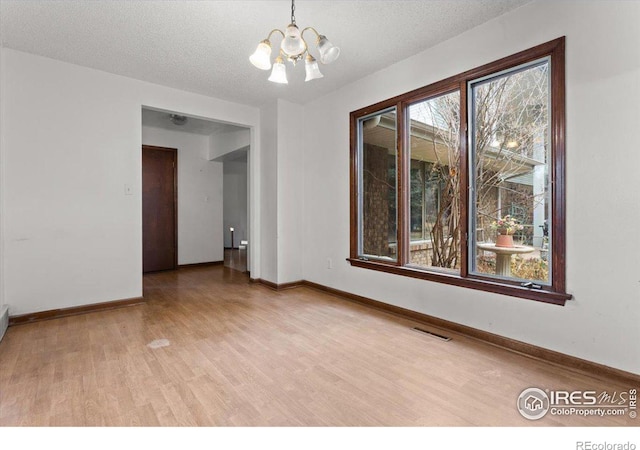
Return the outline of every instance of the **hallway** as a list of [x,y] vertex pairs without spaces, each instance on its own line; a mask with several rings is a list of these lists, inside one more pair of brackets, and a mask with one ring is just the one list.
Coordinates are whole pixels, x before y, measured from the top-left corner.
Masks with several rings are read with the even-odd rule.
[[228,248],[224,248],[224,266],[234,270],[239,271],[243,273],[247,273],[247,252],[246,248],[242,249],[234,248],[235,249]]

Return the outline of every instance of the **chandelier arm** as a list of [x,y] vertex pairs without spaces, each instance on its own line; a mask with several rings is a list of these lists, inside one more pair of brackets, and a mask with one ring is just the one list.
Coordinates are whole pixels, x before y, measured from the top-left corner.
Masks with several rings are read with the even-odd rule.
[[303,50],[300,54],[301,56],[305,56],[303,55],[308,52],[308,46],[306,41],[302,35],[302,33],[300,37],[300,38],[304,45],[304,52]]
[[313,31],[314,34],[315,32],[316,38],[317,39],[319,39],[320,35],[313,27],[309,26],[309,27],[304,28],[301,33],[301,36],[303,36],[305,31],[309,30]]
[[279,33],[282,37],[284,40],[285,34],[279,29],[274,29],[270,31],[267,37],[267,40],[270,40],[272,35],[275,33]]

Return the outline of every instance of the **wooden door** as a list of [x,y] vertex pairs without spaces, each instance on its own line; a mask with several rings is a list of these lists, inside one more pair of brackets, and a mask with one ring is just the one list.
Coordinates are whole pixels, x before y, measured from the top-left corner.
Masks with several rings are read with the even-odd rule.
[[142,146],[142,204],[143,244],[143,272],[177,269],[177,185],[176,181],[177,165],[177,150],[168,148],[148,146]]

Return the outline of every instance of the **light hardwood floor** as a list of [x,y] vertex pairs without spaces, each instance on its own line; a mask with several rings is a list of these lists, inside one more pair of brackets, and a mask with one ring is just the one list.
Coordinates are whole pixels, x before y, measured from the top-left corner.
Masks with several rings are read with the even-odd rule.
[[247,253],[246,249],[230,249],[224,248],[224,266],[242,272],[247,272]]
[[[550,389],[623,391],[632,387],[598,380],[456,335],[447,343],[411,330],[415,323],[305,287],[277,292],[253,283],[241,272],[218,266],[145,275],[143,285],[147,304],[11,327],[0,345],[0,425],[9,426],[360,426],[583,426],[637,426],[639,422],[628,417],[546,417],[534,423],[521,417],[515,408],[520,391],[531,386]],[[154,349],[147,345],[157,339],[167,339],[171,345]]]

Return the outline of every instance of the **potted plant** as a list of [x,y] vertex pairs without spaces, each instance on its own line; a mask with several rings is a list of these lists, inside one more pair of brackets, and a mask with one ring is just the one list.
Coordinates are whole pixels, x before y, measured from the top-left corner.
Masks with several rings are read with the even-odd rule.
[[496,243],[496,247],[514,247],[513,238],[513,234],[517,231],[522,230],[524,227],[515,218],[510,215],[508,215],[500,219],[495,220],[491,225],[491,229],[496,230],[497,234]]

